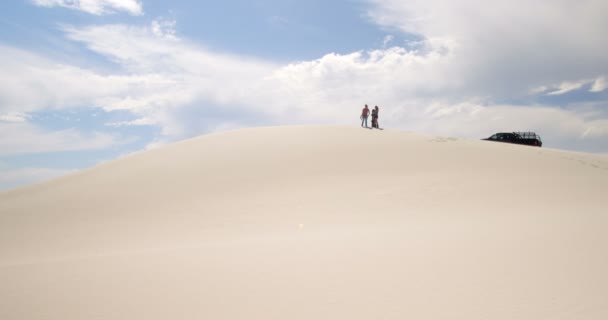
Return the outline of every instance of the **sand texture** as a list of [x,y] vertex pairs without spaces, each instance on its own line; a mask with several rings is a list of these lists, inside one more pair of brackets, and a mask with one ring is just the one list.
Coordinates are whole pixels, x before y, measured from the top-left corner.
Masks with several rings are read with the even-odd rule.
[[207,135],[130,156],[42,184],[0,193],[0,320],[210,319],[290,319],[416,319],[509,320],[608,319],[608,158],[602,156],[490,142],[426,136],[391,130],[369,130],[357,127],[304,126],[247,129]]

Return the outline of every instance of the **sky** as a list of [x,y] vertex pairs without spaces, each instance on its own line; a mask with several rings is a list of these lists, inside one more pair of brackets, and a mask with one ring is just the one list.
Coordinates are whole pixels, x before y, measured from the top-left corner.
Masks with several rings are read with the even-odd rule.
[[162,145],[212,132],[260,126],[318,124],[358,126],[362,105],[379,106],[381,127],[419,133],[471,139],[483,139],[497,132],[534,131],[543,138],[543,147],[608,155],[608,5],[606,0],[484,0],[322,0],[230,0],[220,1],[170,0],[5,0],[0,3],[0,191],[50,179]]

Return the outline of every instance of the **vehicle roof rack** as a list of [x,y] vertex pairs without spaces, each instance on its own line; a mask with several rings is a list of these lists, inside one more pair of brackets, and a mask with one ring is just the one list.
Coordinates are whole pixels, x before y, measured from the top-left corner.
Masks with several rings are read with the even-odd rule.
[[541,140],[540,136],[538,135],[534,132],[513,132],[513,133],[518,135],[522,138],[527,139],[536,139]]

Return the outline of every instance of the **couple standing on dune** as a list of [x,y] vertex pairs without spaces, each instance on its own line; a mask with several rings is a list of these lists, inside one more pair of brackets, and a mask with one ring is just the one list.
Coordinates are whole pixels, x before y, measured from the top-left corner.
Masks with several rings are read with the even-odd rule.
[[[379,111],[379,107],[375,106],[373,110],[371,111],[372,121],[372,127],[370,128],[375,128],[379,129],[378,120]],[[367,121],[370,111],[367,105],[366,104],[362,111],[360,118],[362,121],[361,126],[368,128]]]

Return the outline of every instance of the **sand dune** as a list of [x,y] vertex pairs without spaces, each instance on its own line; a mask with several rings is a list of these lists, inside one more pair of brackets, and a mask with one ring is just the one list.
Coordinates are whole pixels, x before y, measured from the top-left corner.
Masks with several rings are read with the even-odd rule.
[[594,155],[488,142],[425,136],[391,130],[375,131],[354,127],[318,127],[306,126],[246,129],[203,136],[132,156],[48,182],[0,194],[0,319],[468,319],[608,319],[608,158]]

